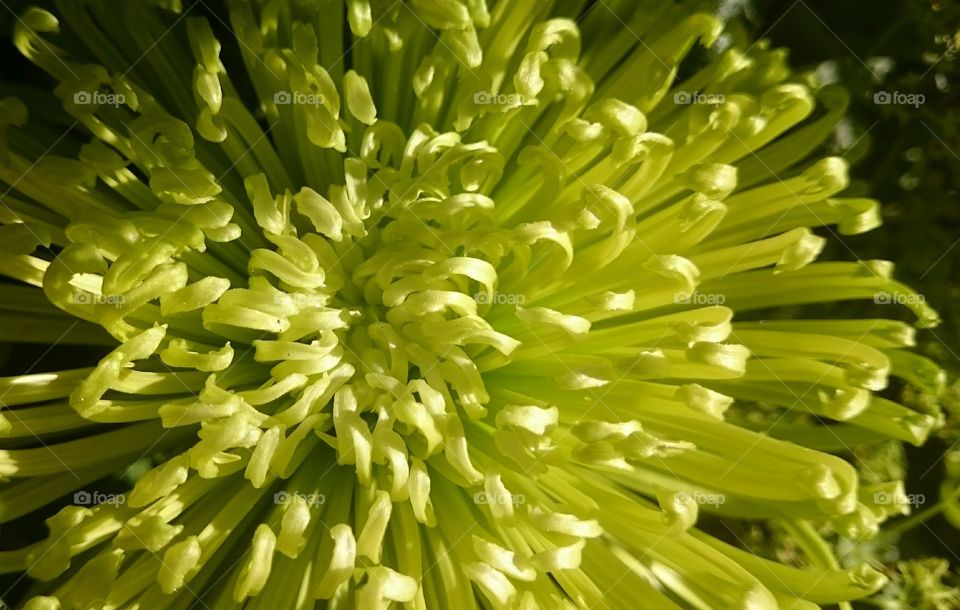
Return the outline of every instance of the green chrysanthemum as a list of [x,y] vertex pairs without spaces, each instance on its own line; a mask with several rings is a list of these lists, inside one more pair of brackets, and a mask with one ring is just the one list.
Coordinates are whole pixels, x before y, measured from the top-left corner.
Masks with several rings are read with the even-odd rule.
[[[879,224],[876,202],[837,196],[848,184],[845,160],[811,158],[845,111],[846,93],[790,75],[783,53],[762,45],[717,50],[722,25],[695,2],[555,0],[486,3],[482,0],[239,0],[211,5],[56,0],[55,13],[30,8],[17,21],[14,41],[23,54],[53,77],[62,109],[31,89],[0,101],[0,273],[18,281],[2,284],[0,335],[10,341],[112,346],[98,365],[0,379],[0,519],[6,523],[75,493],[74,503],[48,519],[50,537],[21,550],[0,552],[0,571],[24,571],[38,582],[29,610],[79,609],[498,608],[814,608],[870,595],[884,579],[868,566],[841,569],[823,536],[870,536],[884,519],[906,507],[899,480],[865,487],[842,454],[847,446],[887,439],[920,444],[941,419],[875,395],[892,375],[934,392],[941,382],[938,368],[910,352],[914,329],[894,320],[862,319],[769,319],[769,308],[881,297],[911,306],[924,327],[938,317],[880,261],[815,263],[824,241],[809,228],[834,225],[841,234],[863,233]],[[783,565],[719,540],[695,526],[699,513],[775,523],[800,543],[803,565]],[[91,484],[147,458],[151,467],[123,496],[90,495]],[[700,67],[678,80],[678,65],[697,42],[714,49]]]

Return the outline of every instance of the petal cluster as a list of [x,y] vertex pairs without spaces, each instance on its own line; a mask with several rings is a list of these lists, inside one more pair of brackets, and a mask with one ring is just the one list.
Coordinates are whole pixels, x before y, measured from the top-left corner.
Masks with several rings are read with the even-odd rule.
[[[28,610],[208,608],[715,608],[811,608],[869,596],[885,579],[867,565],[841,570],[823,536],[868,537],[907,506],[901,481],[863,486],[847,452],[852,445],[888,439],[920,445],[943,418],[878,395],[893,377],[935,394],[944,382],[936,366],[913,353],[915,328],[892,318],[829,319],[816,304],[861,299],[909,306],[921,328],[937,324],[937,314],[882,261],[817,262],[826,237],[862,233],[880,224],[877,202],[842,194],[849,184],[845,159],[816,155],[848,104],[845,92],[792,74],[782,53],[761,43],[738,49],[719,21],[694,2],[413,0],[233,1],[180,7],[178,2],[57,2],[57,15],[34,7],[20,15],[14,36],[18,49],[52,78],[55,98],[34,90],[0,100],[0,273],[15,281],[0,287],[0,337],[9,341],[102,346],[105,357],[82,368],[0,378],[0,521],[9,522],[72,494],[75,501],[48,519],[49,537],[21,550],[0,552],[0,569],[41,580]],[[772,523],[793,535],[806,557],[802,566],[777,563],[697,528],[703,515]],[[87,491],[111,474],[131,480],[129,493],[110,496]],[[685,60],[696,46],[711,49],[702,61]]]

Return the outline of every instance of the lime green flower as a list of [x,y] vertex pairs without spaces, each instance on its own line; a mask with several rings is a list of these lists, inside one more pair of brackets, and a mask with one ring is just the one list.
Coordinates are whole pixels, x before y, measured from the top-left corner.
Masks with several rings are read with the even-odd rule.
[[[210,4],[90,1],[24,11],[14,29],[18,50],[52,77],[55,96],[26,88],[0,101],[0,272],[15,281],[2,284],[1,336],[8,341],[106,346],[107,356],[82,368],[0,378],[0,517],[5,523],[73,495],[73,502],[48,519],[49,537],[23,549],[0,552],[0,572],[25,572],[38,582],[28,609],[252,608],[813,608],[868,596],[885,580],[865,564],[843,570],[826,538],[871,536],[885,518],[910,509],[899,479],[861,485],[846,448],[891,439],[920,445],[942,418],[876,395],[893,375],[932,393],[942,384],[940,370],[912,352],[914,328],[888,319],[825,319],[812,304],[861,299],[911,307],[921,327],[936,325],[937,315],[881,261],[815,262],[826,240],[810,229],[856,235],[880,223],[876,201],[840,196],[849,183],[843,158],[811,158],[846,110],[846,93],[790,74],[782,51],[716,43],[723,25],[693,2],[425,0],[237,0]],[[697,528],[700,514],[778,524],[804,552],[795,566],[766,559]],[[94,484],[110,474],[135,480],[127,494],[104,495]],[[680,63],[696,45],[713,49],[699,62]]]

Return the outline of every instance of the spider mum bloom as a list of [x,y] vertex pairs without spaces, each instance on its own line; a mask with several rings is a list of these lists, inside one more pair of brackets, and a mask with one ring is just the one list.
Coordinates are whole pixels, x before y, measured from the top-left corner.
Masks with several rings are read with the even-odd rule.
[[[792,76],[783,53],[761,44],[715,52],[682,78],[677,67],[693,47],[714,45],[722,24],[691,2],[414,0],[234,1],[205,7],[168,2],[56,2],[56,14],[29,8],[14,25],[18,50],[52,77],[57,103],[35,90],[0,100],[0,252],[2,337],[8,341],[105,346],[105,357],[82,368],[0,378],[0,521],[9,522],[73,495],[73,502],[48,519],[49,536],[25,548],[0,552],[0,571],[24,572],[37,581],[29,610],[211,608],[813,608],[868,596],[885,580],[867,565],[841,569],[824,536],[868,536],[906,505],[899,480],[865,486],[843,454],[847,445],[889,439],[920,444],[941,419],[876,395],[893,376],[932,392],[942,383],[938,368],[913,353],[914,327],[896,320],[818,318],[815,303],[878,298],[913,308],[920,326],[936,325],[937,315],[881,261],[816,262],[825,240],[810,230],[855,235],[879,224],[876,201],[839,196],[849,183],[843,158],[811,158],[846,110],[846,93]],[[708,534],[696,524],[705,515],[777,523],[797,541],[806,561],[785,565]],[[91,493],[97,480],[120,473],[135,481],[126,495]],[[782,305],[803,313],[800,320],[769,313]]]

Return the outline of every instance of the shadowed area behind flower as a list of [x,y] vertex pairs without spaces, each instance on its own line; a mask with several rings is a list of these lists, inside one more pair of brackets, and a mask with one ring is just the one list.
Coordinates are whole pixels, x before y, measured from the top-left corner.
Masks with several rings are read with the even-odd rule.
[[[845,159],[810,157],[844,114],[848,99],[840,86],[817,87],[766,45],[714,47],[724,28],[700,3],[411,1],[237,2],[204,16],[171,3],[57,3],[56,12],[27,9],[14,29],[21,53],[53,77],[76,157],[47,154],[59,134],[29,117],[30,95],[0,99],[0,272],[18,282],[4,286],[0,317],[27,321],[3,330],[6,340],[52,344],[77,319],[75,344],[111,346],[108,356],[77,369],[0,378],[0,504],[4,523],[76,492],[74,503],[47,520],[49,537],[20,550],[0,552],[0,572],[24,572],[37,581],[29,610],[96,608],[413,608],[812,608],[870,596],[886,579],[866,564],[841,570],[825,537],[870,538],[886,518],[910,510],[901,480],[860,486],[857,468],[838,455],[850,446],[883,438],[921,445],[943,416],[877,396],[893,376],[935,395],[944,383],[939,368],[913,352],[915,328],[893,319],[764,319],[768,308],[864,299],[908,306],[922,328],[940,321],[922,297],[895,280],[886,261],[817,262],[826,239],[868,231],[879,224],[877,201],[842,196],[848,182]],[[698,530],[699,513],[773,523],[791,534],[806,558],[802,565],[780,564]],[[93,495],[86,488],[146,457],[152,466],[126,494]],[[714,48],[699,68],[678,79],[678,65],[696,45]]]

